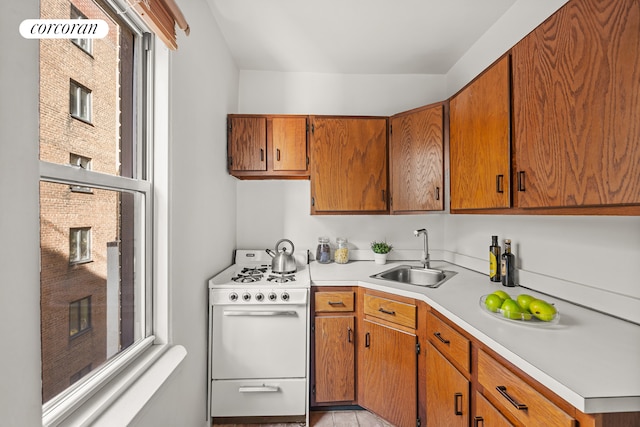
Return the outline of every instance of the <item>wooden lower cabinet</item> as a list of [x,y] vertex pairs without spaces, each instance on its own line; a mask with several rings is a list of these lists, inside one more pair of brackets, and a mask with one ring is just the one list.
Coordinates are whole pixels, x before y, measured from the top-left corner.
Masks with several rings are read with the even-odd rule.
[[311,397],[311,406],[354,404],[356,397],[355,338],[356,317],[355,312],[355,293],[353,289],[347,288],[336,288],[325,290],[317,290],[313,295],[314,306],[313,333],[313,381]]
[[427,402],[426,425],[430,427],[467,427],[469,423],[469,413],[470,403],[469,399],[470,381],[451,364],[430,342],[426,346],[427,370],[426,377],[427,385],[426,398]]
[[319,317],[315,319],[315,399],[315,403],[338,402],[350,402],[355,400],[355,350],[354,346],[355,316],[341,316],[339,317]]
[[368,320],[364,320],[359,334],[358,357],[358,404],[383,418],[397,427],[415,427],[417,419],[417,356],[416,352],[417,336],[413,334]]
[[480,393],[476,392],[474,396],[475,402],[475,408],[472,426],[475,427],[514,427],[514,425]]
[[491,397],[501,412],[508,413],[524,425],[528,427],[572,427],[576,426],[575,419],[557,406],[515,374],[509,369],[482,350],[478,350],[478,382],[486,395]]

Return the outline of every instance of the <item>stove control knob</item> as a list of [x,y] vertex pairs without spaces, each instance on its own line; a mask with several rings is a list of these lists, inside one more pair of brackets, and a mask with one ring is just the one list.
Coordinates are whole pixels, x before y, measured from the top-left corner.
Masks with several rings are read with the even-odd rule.
[[281,295],[281,299],[284,301],[288,301],[290,298],[289,294],[287,292],[283,292]]
[[277,297],[277,296],[274,292],[270,292],[268,295],[268,299],[271,301],[276,301]]
[[246,293],[243,293],[242,298],[245,302],[247,302],[251,300],[251,294],[247,293],[249,292],[244,292]]
[[255,295],[255,299],[260,302],[264,300],[264,295],[262,293],[258,293]]
[[238,297],[237,293],[233,292],[229,295],[229,300],[233,302],[237,301]]

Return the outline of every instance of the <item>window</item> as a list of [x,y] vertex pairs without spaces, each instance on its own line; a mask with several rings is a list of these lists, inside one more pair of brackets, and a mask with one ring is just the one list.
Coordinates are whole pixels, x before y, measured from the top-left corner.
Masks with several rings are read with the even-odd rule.
[[74,263],[87,262],[91,260],[91,228],[71,228],[69,235],[69,259],[70,263]]
[[[150,105],[155,85],[152,79],[154,60],[153,39],[147,37],[134,21],[110,6],[116,2],[118,10],[126,10],[125,3],[118,0],[71,0],[72,7],[82,16],[106,21],[110,29],[105,38],[92,40],[95,55],[89,62],[63,39],[40,39],[40,280],[41,350],[43,425],[57,425],[60,419],[80,405],[79,398],[103,386],[154,342],[153,319],[155,301],[152,297],[154,207],[152,173],[154,169],[152,135],[153,117]],[[41,0],[41,18],[61,19],[60,11],[68,11],[69,0]],[[68,89],[59,82],[69,82],[69,99],[65,96]],[[77,119],[91,123],[91,126],[79,125]],[[91,84],[91,90],[75,80]],[[92,103],[97,107],[92,115]]]
[[70,86],[70,96],[69,111],[72,117],[74,117],[90,123],[91,121],[91,91],[85,87],[76,82],[71,79]]
[[[70,156],[70,160],[69,164],[76,167],[87,170],[91,170],[92,166],[91,163],[91,159],[86,157],[71,153]],[[73,192],[93,193],[91,188],[85,186],[71,185],[69,189]]]
[[87,297],[69,304],[69,336],[73,337],[91,328],[91,297]]
[[[89,54],[92,54],[92,49],[93,45],[92,43],[92,39],[71,39],[71,41],[83,50]],[[84,14],[82,14],[72,3],[70,13],[70,19],[88,19]]]
[[86,375],[91,372],[92,368],[90,363],[77,372],[73,374],[70,378],[70,383],[72,384],[76,382]]

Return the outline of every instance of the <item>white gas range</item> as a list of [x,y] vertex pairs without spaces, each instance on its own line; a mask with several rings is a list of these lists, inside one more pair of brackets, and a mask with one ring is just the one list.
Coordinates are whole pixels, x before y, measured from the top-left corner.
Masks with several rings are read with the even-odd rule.
[[277,275],[271,269],[271,256],[264,250],[235,250],[233,265],[209,280],[209,393],[210,415],[215,418],[250,417],[303,418],[308,424],[309,307],[310,277],[307,251],[297,251],[293,253],[296,261],[296,272]]

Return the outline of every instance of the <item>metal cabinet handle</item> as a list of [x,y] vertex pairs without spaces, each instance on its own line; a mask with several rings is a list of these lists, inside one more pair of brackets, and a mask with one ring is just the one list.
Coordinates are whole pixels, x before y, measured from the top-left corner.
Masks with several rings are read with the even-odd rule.
[[496,175],[496,192],[499,193],[504,193],[503,184],[504,179],[504,175],[500,174],[498,175]]
[[260,151],[260,161],[264,161],[264,149],[261,148]]
[[276,149],[276,160],[279,161],[280,161],[280,149]]
[[368,331],[365,335],[365,348],[369,348],[370,346],[370,334]]
[[512,397],[507,393],[507,389],[506,386],[497,386],[496,389],[499,393],[509,401],[516,409],[521,410],[527,410],[528,408],[526,404],[523,404],[518,402]]
[[276,392],[280,391],[278,386],[271,386],[263,385],[261,386],[247,386],[239,387],[239,389],[238,389],[240,393],[247,393],[268,392]]
[[436,187],[435,195],[435,199],[438,200],[440,200],[440,188],[438,187]]
[[391,311],[387,310],[382,307],[380,307],[379,310],[379,312],[381,312],[385,314],[392,315],[396,315],[396,313],[395,311]]
[[519,171],[518,174],[517,183],[518,191],[523,192],[526,190],[525,185],[525,171]]
[[341,301],[328,301],[328,304],[332,306],[343,305],[345,304]]
[[451,344],[450,343],[450,341],[442,337],[440,332],[435,332],[434,335],[439,340],[443,343],[447,345]]
[[455,415],[463,415],[463,412],[461,408],[462,407],[463,399],[463,394],[458,392],[454,394],[454,411]]
[[287,316],[297,316],[297,311],[241,311],[225,310],[223,313],[224,316],[231,316],[235,317],[240,316],[240,317],[249,316],[268,317]]
[[352,328],[350,327],[349,326],[347,331],[348,333],[348,342],[351,343],[352,341]]
[[484,426],[484,420],[481,416],[477,416],[473,418],[475,419],[474,420],[473,427],[479,427]]

